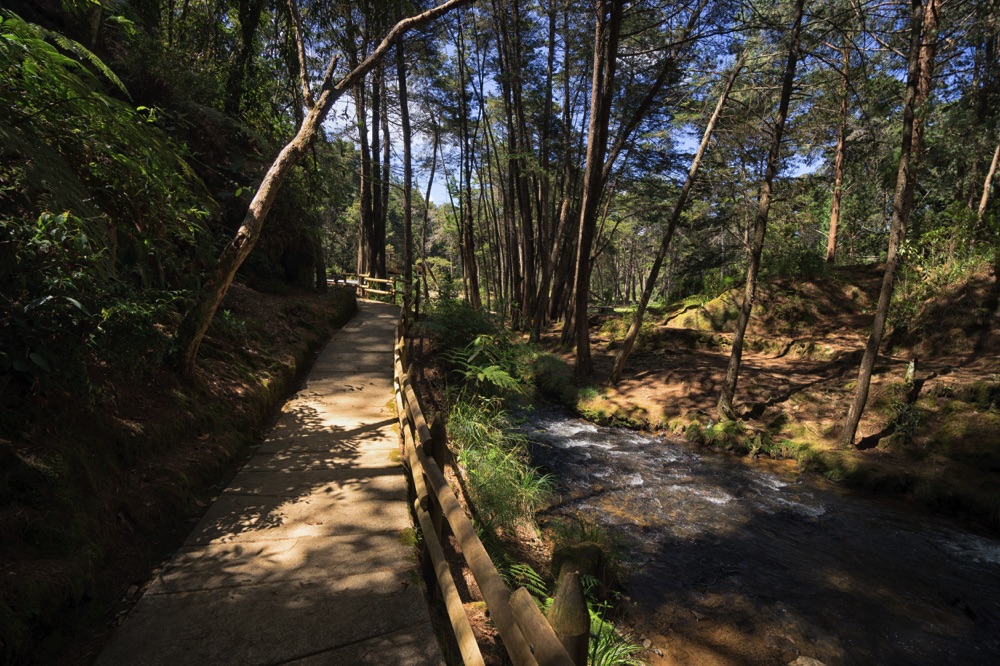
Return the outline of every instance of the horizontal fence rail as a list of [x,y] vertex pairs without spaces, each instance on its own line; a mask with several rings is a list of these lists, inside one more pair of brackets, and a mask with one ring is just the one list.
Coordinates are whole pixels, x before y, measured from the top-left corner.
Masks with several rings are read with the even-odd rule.
[[[449,569],[441,542],[447,527],[454,536],[486,603],[490,615],[514,666],[586,666],[586,649],[574,662],[566,648],[575,647],[580,636],[559,637],[524,587],[520,588],[512,595],[483,546],[471,521],[442,472],[446,446],[443,435],[432,436],[414,389],[406,354],[407,312],[403,307],[395,330],[394,387],[401,436],[416,497],[412,505],[423,534],[425,573],[428,581],[436,580],[465,664],[483,664],[483,659]],[[579,586],[578,576],[573,582]]]
[[361,298],[366,298],[371,295],[378,295],[389,296],[395,305],[399,296],[403,296],[405,289],[405,280],[401,275],[388,278],[379,278],[366,275],[348,274],[334,274],[326,280],[329,285],[341,285],[355,288],[357,296]]

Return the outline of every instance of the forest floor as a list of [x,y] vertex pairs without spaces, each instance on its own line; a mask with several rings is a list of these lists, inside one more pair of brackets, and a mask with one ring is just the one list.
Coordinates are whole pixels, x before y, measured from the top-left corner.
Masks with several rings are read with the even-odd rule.
[[[856,448],[845,449],[836,443],[856,384],[858,366],[868,335],[881,279],[880,267],[849,267],[810,280],[778,280],[761,286],[744,352],[736,403],[744,422],[736,428],[717,423],[716,405],[730,354],[736,295],[733,291],[708,302],[688,302],[651,314],[618,386],[599,385],[581,391],[575,408],[585,417],[601,422],[685,435],[694,441],[747,454],[797,458],[802,467],[835,480],[872,490],[902,493],[932,508],[961,515],[994,530],[1000,528],[1000,446],[1000,313],[997,306],[1000,282],[986,267],[918,302],[907,324],[889,328],[873,379],[868,405],[858,433]],[[608,314],[592,318],[592,345],[596,382],[608,377],[629,315]],[[907,399],[906,371],[914,359],[919,393],[915,403]],[[547,341],[551,349],[557,339],[554,331]]]
[[0,402],[0,661],[7,663],[89,664],[156,573],[156,567],[178,547],[193,524],[260,441],[277,407],[292,390],[320,347],[357,310],[353,293],[343,290],[265,294],[234,283],[203,342],[195,379],[185,383],[161,363],[150,363],[144,371],[104,364],[89,369],[90,393],[74,395],[68,388],[5,394]]

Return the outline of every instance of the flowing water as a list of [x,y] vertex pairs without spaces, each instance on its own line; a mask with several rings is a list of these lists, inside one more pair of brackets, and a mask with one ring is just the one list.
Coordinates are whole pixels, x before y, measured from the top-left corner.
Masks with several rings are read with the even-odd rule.
[[786,664],[803,655],[831,664],[1000,664],[1000,542],[876,500],[854,497],[819,479],[800,476],[792,464],[745,460],[694,448],[685,442],[590,424],[555,408],[533,412],[526,423],[536,464],[553,473],[561,485],[561,500],[548,514],[576,516],[602,526],[620,539],[626,554],[625,588],[633,627],[652,642],[653,663],[702,664]]

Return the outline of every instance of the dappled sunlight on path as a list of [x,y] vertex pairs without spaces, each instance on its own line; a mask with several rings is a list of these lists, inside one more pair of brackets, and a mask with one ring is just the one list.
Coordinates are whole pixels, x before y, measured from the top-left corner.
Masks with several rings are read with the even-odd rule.
[[302,389],[287,403],[268,438],[207,511],[184,544],[159,575],[100,658],[97,664],[183,664],[386,663],[418,666],[443,662],[433,633],[413,551],[403,536],[411,525],[391,403],[392,344],[397,308],[364,302],[361,313],[331,341],[314,366]]

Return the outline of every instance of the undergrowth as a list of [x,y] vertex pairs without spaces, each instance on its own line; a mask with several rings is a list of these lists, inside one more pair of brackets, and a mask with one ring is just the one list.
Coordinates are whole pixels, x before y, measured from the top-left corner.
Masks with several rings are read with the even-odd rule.
[[[446,374],[447,432],[458,461],[466,473],[467,484],[479,535],[502,577],[510,586],[523,585],[537,598],[544,611],[552,601],[546,581],[530,566],[513,560],[503,542],[516,537],[517,527],[538,531],[534,513],[552,498],[555,479],[531,466],[527,438],[510,413],[513,406],[523,408],[534,389],[563,401],[577,400],[581,393],[564,361],[551,354],[540,353],[532,346],[510,336],[491,315],[473,310],[462,302],[448,300],[438,303],[422,326],[436,341],[440,363]],[[598,589],[609,595],[608,587],[593,577],[585,577],[591,621],[589,664],[604,666],[644,664],[637,656],[644,648],[630,636],[617,631],[609,618],[612,605],[598,597]],[[612,552],[607,538],[601,538],[598,545],[603,551]],[[561,542],[572,540],[572,535],[565,535]]]

